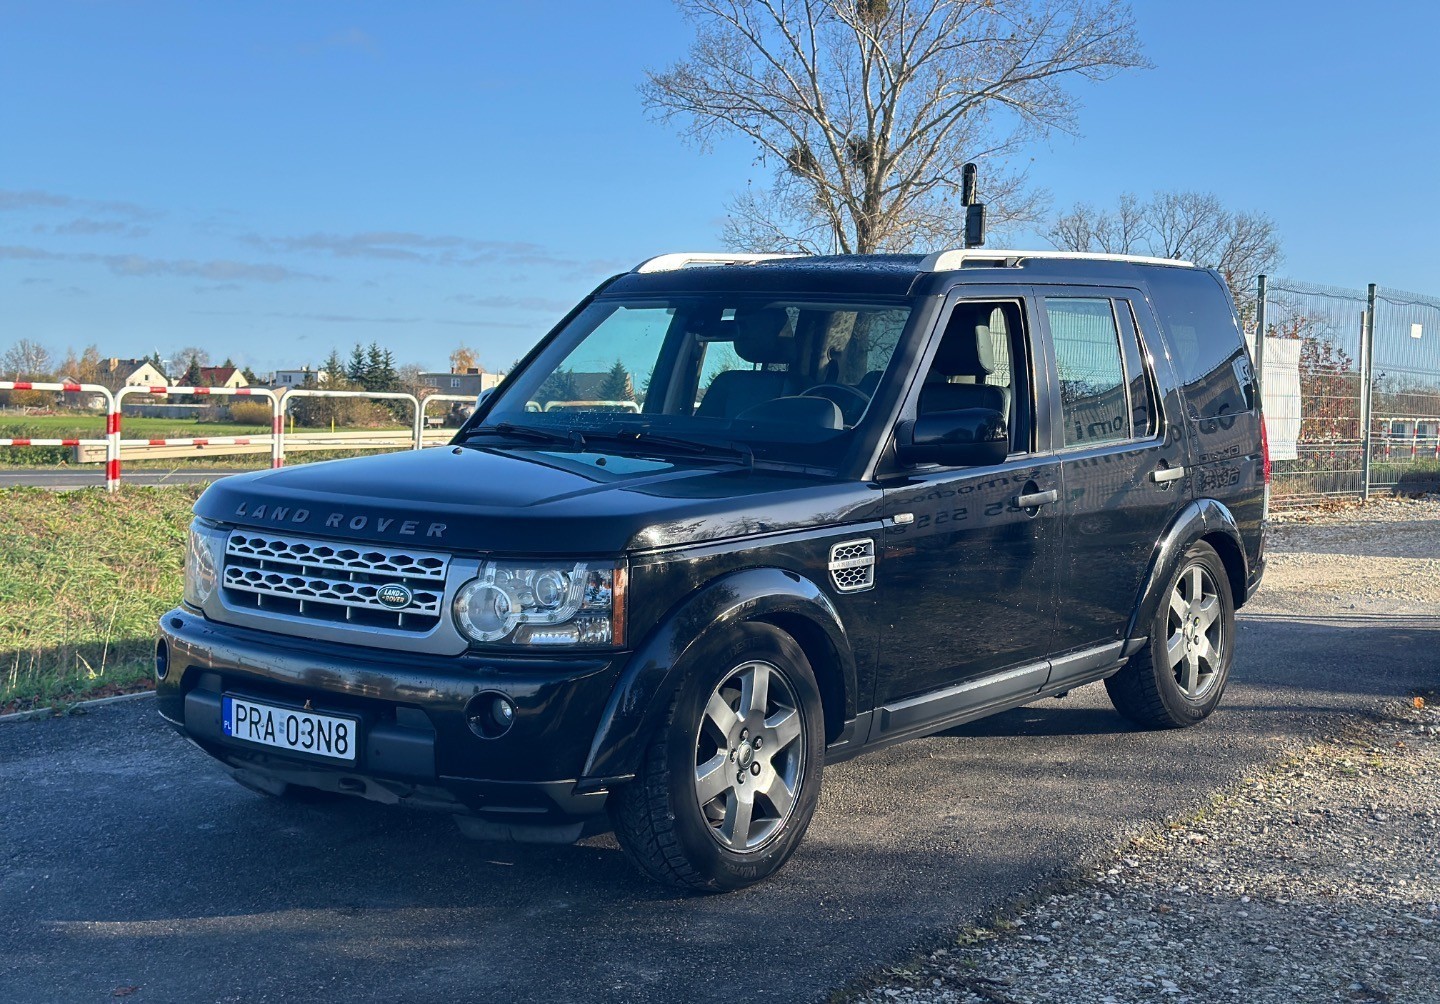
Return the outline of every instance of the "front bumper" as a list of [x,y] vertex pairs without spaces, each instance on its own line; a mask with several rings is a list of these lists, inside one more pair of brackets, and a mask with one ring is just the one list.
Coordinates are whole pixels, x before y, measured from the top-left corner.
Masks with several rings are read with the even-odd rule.
[[[626,659],[623,654],[550,658],[469,654],[457,657],[427,656],[312,641],[216,623],[182,607],[162,616],[159,633],[168,671],[157,683],[157,707],[164,718],[206,752],[230,766],[240,781],[265,791],[294,784],[463,814],[514,831],[587,821],[602,814],[609,786],[625,779],[580,777],[603,710]],[[358,718],[361,737],[354,764],[334,764],[301,754],[251,744],[225,735],[221,722],[221,697],[230,693],[277,705]],[[470,730],[465,707],[475,695],[494,691],[508,696],[517,709],[512,727],[500,738],[483,738]]]

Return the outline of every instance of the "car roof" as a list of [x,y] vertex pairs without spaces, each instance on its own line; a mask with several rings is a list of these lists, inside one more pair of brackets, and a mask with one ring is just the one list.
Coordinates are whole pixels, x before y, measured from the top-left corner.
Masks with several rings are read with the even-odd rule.
[[[824,295],[901,296],[937,293],[959,284],[1012,284],[1072,282],[1083,284],[1135,284],[1147,271],[1159,268],[1196,269],[1190,263],[1122,256],[1071,256],[1055,252],[996,251],[992,252],[947,252],[933,255],[897,254],[766,257],[726,264],[722,255],[668,255],[652,259],[608,283],[602,295],[615,296],[714,291],[803,293]],[[649,267],[664,260],[662,268]]]

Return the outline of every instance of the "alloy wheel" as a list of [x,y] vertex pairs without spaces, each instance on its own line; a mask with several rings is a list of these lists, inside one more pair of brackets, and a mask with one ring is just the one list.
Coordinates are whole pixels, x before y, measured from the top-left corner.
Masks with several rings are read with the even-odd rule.
[[1191,564],[1182,572],[1170,595],[1166,649],[1168,663],[1181,692],[1192,701],[1203,698],[1220,677],[1226,642],[1221,600],[1216,584],[1209,571],[1201,564]]
[[736,667],[712,692],[704,710],[695,751],[694,792],[711,834],[722,846],[737,852],[753,852],[777,834],[792,813],[806,768],[802,717],[794,688],[780,668],[763,661],[748,661]]

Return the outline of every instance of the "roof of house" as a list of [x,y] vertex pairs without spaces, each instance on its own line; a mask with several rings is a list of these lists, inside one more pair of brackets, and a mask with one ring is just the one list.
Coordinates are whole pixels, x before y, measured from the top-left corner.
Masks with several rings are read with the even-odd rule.
[[239,371],[237,367],[229,366],[201,366],[200,370],[201,376],[201,386],[222,386],[232,379]]
[[131,373],[148,365],[159,371],[159,367],[145,359],[132,359],[112,358],[104,361],[104,366],[112,372],[120,372]]

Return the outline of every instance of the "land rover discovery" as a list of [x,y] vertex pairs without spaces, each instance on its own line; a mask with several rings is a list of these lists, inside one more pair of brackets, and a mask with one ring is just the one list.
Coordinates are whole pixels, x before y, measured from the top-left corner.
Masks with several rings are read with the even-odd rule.
[[685,889],[732,890],[773,874],[794,851],[812,817],[827,764],[1102,680],[1120,714],[1148,729],[1192,726],[1213,713],[1227,684],[1236,642],[1234,616],[1262,579],[1268,463],[1252,365],[1226,287],[1215,272],[1164,259],[968,249],[921,256],[662,255],[602,284],[542,339],[444,447],[229,477],[203,493],[189,536],[183,604],[162,617],[156,664],[159,713],[248,787],[277,797],[313,789],[450,812],[471,836],[567,842],[609,827],[645,873]]

